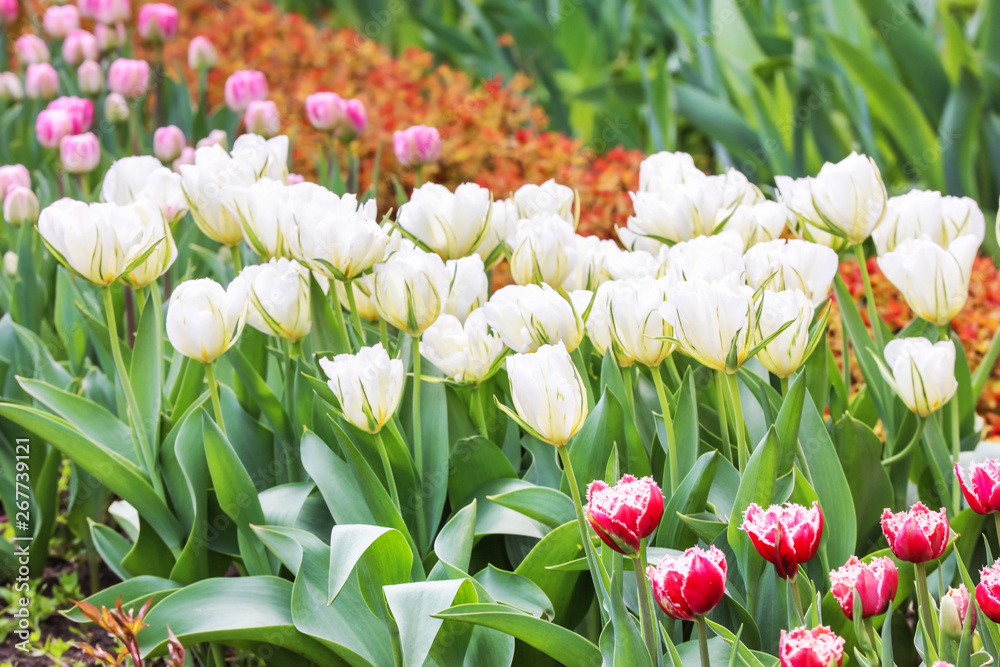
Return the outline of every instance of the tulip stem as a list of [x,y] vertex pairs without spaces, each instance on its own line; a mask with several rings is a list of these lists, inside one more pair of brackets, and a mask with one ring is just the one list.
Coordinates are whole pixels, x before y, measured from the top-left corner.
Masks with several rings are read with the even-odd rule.
[[423,165],[417,165],[415,168],[415,182],[414,189],[418,189],[422,184]]
[[[953,463],[958,464],[960,459],[961,445],[959,405],[958,394],[956,393],[950,400],[948,405],[950,413],[949,417],[951,433]],[[961,506],[961,493],[958,475],[952,475],[953,484],[952,495],[953,506],[957,512]],[[940,326],[940,341],[950,341],[950,336],[947,324]]]
[[663,381],[658,367],[650,367],[662,411],[667,439],[667,453],[670,470],[670,490],[672,494],[679,486],[679,470],[675,434],[670,407]]
[[859,243],[853,247],[862,277],[869,316],[870,323],[879,354],[885,348],[885,343],[881,326],[881,320],[879,315],[877,309],[867,265],[863,244]]
[[704,615],[698,615],[696,618],[701,663],[702,667],[711,667],[708,646],[708,628]]
[[234,265],[235,273],[238,276],[242,270],[242,260],[240,247],[238,243],[230,247],[231,253],[231,257]]
[[488,440],[490,439],[489,432],[485,417],[486,405],[486,390],[481,385],[477,385],[472,389],[471,400],[471,415],[476,425],[480,432],[481,437]]
[[411,335],[413,366],[413,403],[412,416],[414,455],[414,461],[418,481],[415,499],[415,505],[418,533],[421,540],[426,539],[426,532],[425,519],[423,511],[423,490],[424,474],[422,444],[420,391],[421,383],[420,335]]
[[931,604],[927,582],[926,567],[924,562],[914,563],[916,578],[915,584],[918,597],[918,617],[924,624],[925,636],[936,651],[936,634],[932,629],[930,621],[934,616],[933,608]]
[[[295,424],[295,378],[301,343],[294,343],[287,340],[287,349],[285,373],[285,397],[287,402],[286,411],[289,419]],[[282,447],[284,454],[287,479],[290,482],[298,482],[298,471],[294,459],[291,442],[282,442]]]
[[917,429],[909,443],[900,451],[891,455],[882,462],[883,467],[887,467],[895,463],[910,454],[920,441],[927,419],[918,416],[918,422]]
[[387,484],[393,503],[398,511],[401,507],[398,492],[391,465],[381,432],[379,431],[374,434],[377,446],[385,474]]
[[780,380],[781,396],[784,398],[788,393],[789,383],[789,379],[786,377],[781,377]]
[[342,308],[337,290],[335,285],[331,285],[329,292],[329,296],[333,313],[336,329],[334,335],[341,339],[334,342],[338,345],[337,353],[345,352],[350,353],[352,350],[350,343]]
[[716,371],[715,374],[717,399],[718,403],[718,415],[720,427],[720,435],[722,440],[724,456],[731,462],[733,461],[728,425],[726,405],[725,397],[727,392],[724,388],[725,381],[722,376],[723,371]]
[[214,370],[214,365],[212,361],[204,364],[207,382],[208,382],[215,420],[217,425],[224,435],[226,435],[226,431],[222,413],[220,397]]
[[739,468],[741,472],[745,469],[748,462],[749,454],[742,408],[742,403],[739,391],[738,380],[736,374],[726,374],[726,378],[728,385],[734,411],[734,426],[737,436],[738,457],[739,461]]
[[[868,637],[869,644],[871,649],[869,657],[869,663],[870,667],[877,667],[880,663],[879,655],[873,623],[871,618],[865,618],[864,624]],[[891,619],[886,618],[886,622],[891,622]]]
[[649,581],[646,576],[646,548],[645,539],[641,539],[639,554],[633,559],[633,569],[635,574],[641,621],[641,632],[654,665],[658,663],[657,657],[659,646],[656,622],[653,612]]
[[356,303],[353,285],[355,280],[349,280],[345,282],[345,289],[347,296],[349,309],[352,314],[353,322],[358,334],[361,347],[364,347],[366,342],[364,329]]
[[797,576],[786,580],[791,593],[791,595],[798,619],[800,624],[805,625],[805,620],[804,611],[799,590],[797,583]]

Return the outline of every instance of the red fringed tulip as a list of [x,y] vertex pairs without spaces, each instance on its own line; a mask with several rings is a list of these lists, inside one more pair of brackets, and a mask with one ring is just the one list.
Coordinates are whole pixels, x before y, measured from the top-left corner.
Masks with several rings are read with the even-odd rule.
[[976,619],[975,607],[971,605],[972,597],[965,585],[961,584],[958,588],[951,588],[941,597],[940,606],[940,626],[945,635],[955,640],[959,640],[963,634],[963,630],[967,621],[971,624],[970,634],[975,631]]
[[640,540],[650,535],[659,524],[663,511],[663,499],[662,492],[650,476],[638,479],[626,473],[614,488],[599,480],[594,480],[588,487],[588,503],[584,508],[589,522],[602,541],[616,551],[631,558],[639,554]]
[[830,572],[831,593],[838,602],[844,614],[849,618],[853,618],[854,610],[854,593],[857,592],[862,605],[861,618],[867,618],[879,615],[885,612],[889,603],[895,596],[898,584],[898,574],[896,566],[889,557],[873,558],[870,563],[865,563],[852,555],[842,567]]
[[680,556],[664,558],[657,566],[649,566],[646,573],[652,587],[653,594],[662,610],[669,616],[676,619],[690,621],[709,612],[717,606],[724,595],[727,573],[727,565],[724,553],[713,545],[707,551],[696,546],[687,550]]
[[787,632],[782,629],[779,644],[779,657],[781,667],[829,667],[833,665],[838,666],[842,665],[845,640],[834,633],[828,626],[818,626],[810,630],[804,627],[799,627]]
[[941,556],[947,544],[949,535],[949,521],[944,507],[938,513],[931,510],[918,501],[907,511],[892,513],[888,508],[884,510],[881,520],[882,531],[894,555],[902,560],[914,563],[921,563],[936,559]]
[[1000,511],[1000,460],[994,459],[989,459],[982,462],[972,464],[969,468],[968,481],[965,477],[959,464],[955,463],[954,470],[969,506],[978,514],[987,514]]
[[995,622],[1000,622],[1000,561],[996,561],[991,567],[983,568],[980,572],[980,584],[976,587],[975,596],[979,608],[986,617]]
[[773,505],[765,510],[754,503],[747,508],[742,526],[759,554],[774,565],[779,575],[787,579],[794,579],[797,573],[798,565],[809,561],[817,552],[823,529],[823,515],[816,501],[810,509],[797,504]]

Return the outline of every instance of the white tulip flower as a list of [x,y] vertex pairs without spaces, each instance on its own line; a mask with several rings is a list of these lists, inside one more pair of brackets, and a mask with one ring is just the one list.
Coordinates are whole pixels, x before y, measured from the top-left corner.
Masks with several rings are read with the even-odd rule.
[[459,383],[479,384],[490,377],[499,367],[499,361],[504,355],[506,349],[500,337],[490,332],[483,309],[478,309],[470,313],[464,324],[451,314],[444,314],[424,332],[420,342],[420,353],[446,376]]
[[247,285],[250,305],[246,322],[263,333],[279,337],[294,343],[301,341],[311,331],[310,290],[310,271],[294,260],[274,258],[263,264],[246,266],[240,273],[240,277]]
[[[825,163],[816,177],[808,179],[810,194],[818,219],[810,220],[812,224],[846,240],[847,244],[853,246],[865,241],[882,220],[887,206],[887,193],[879,170],[873,159],[853,152],[838,163]],[[795,211],[799,215],[807,218],[807,212]]]
[[775,176],[775,182],[778,193],[778,201],[784,205],[795,216],[789,225],[796,237],[840,251],[849,245],[846,239],[828,232],[816,223],[821,219],[813,201],[809,178],[801,178],[795,179],[785,176]]
[[511,245],[510,270],[512,279],[519,285],[546,283],[557,286],[562,284],[576,268],[577,238],[572,226],[560,217],[548,213],[535,218],[519,220]]
[[969,235],[974,236],[981,244],[985,236],[985,218],[977,203],[969,197],[943,196],[937,191],[914,190],[906,194],[889,198],[884,219],[871,235],[878,254],[883,255],[893,250],[904,241],[925,235],[942,247],[947,247],[956,237]]
[[183,355],[204,363],[210,363],[220,356],[238,340],[246,320],[248,308],[247,284],[240,278],[234,279],[226,289],[210,278],[183,281],[171,294],[166,320],[167,336],[172,346]]
[[[150,233],[154,247],[147,257],[125,273],[121,279],[135,290],[139,290],[153,282],[166,272],[177,258],[178,250],[170,229],[169,222],[165,219],[159,206],[149,199],[139,199],[129,206],[138,214],[138,219],[144,228],[143,237]],[[152,232],[147,232],[147,228]]]
[[229,196],[224,202],[227,211],[237,219],[241,225],[243,236],[258,255],[269,258],[285,256],[288,252],[282,229],[294,223],[295,212],[292,200],[294,196],[295,188],[269,178],[264,178],[245,188],[235,188],[228,191]]
[[343,415],[351,424],[371,434],[378,433],[395,413],[402,395],[405,382],[405,370],[402,361],[391,358],[379,343],[374,346],[361,348],[357,354],[339,354],[332,358],[323,358],[318,362],[328,378],[328,385],[340,404]]
[[768,242],[759,243],[748,249],[744,257],[748,285],[756,290],[762,287],[769,291],[800,290],[808,296],[815,307],[828,300],[832,283],[839,267],[838,253],[827,246],[800,239],[776,239]]
[[640,164],[639,173],[639,192],[658,192],[673,186],[689,181],[702,178],[706,175],[695,166],[692,156],[688,153],[662,151],[646,157]]
[[947,248],[943,248],[927,236],[902,242],[892,251],[878,258],[878,264],[885,276],[903,295],[911,309],[920,317],[941,327],[951,321],[963,307],[967,299],[972,269],[980,242],[975,236],[961,236],[952,241]]
[[444,186],[432,183],[427,183],[413,191],[410,200],[401,206],[397,219],[398,227],[444,259],[456,259],[466,256],[479,246],[490,231],[490,223],[492,203],[490,191],[473,183],[465,183],[458,186],[453,193]]
[[488,322],[508,347],[516,352],[525,353],[533,351],[544,345],[562,342],[569,351],[575,350],[584,336],[584,326],[580,315],[571,304],[548,285],[509,285],[495,292],[483,308]]
[[[371,299],[373,284],[373,275],[369,273],[356,278],[352,282],[353,295],[358,313],[361,318],[368,321],[377,323],[380,319]],[[341,281],[334,281],[337,289],[339,303],[346,308],[349,303],[345,283]],[[327,280],[324,275],[314,274],[321,285]]]
[[[624,367],[632,366],[633,360],[627,357],[619,358],[614,347],[611,326],[610,306],[611,292],[615,289],[616,281],[609,281],[600,285],[593,294],[593,302],[590,308],[585,324],[585,333],[598,355],[603,356],[609,348],[618,366]],[[574,292],[571,297],[578,293]]]
[[772,240],[780,237],[789,223],[795,217],[783,203],[771,201],[764,201],[754,204],[742,204],[736,207],[726,223],[724,229],[738,233],[743,240],[746,247],[750,247],[758,243]]
[[256,134],[248,133],[242,135],[235,140],[231,153],[232,158],[248,166],[255,175],[255,179],[268,178],[286,183],[288,179],[288,162],[289,140],[287,136],[281,135],[268,139]]
[[955,375],[956,350],[952,341],[941,341],[933,344],[925,338],[916,337],[896,339],[887,343],[884,352],[886,367],[882,367],[883,375],[910,410],[922,417],[926,417],[946,404],[956,393],[958,385]]
[[478,254],[474,254],[467,257],[453,260],[449,260],[445,263],[450,277],[448,295],[443,312],[455,316],[459,321],[464,323],[469,314],[487,302],[489,293],[488,279],[483,262]]
[[582,427],[588,413],[586,388],[564,345],[543,345],[534,353],[516,354],[508,358],[506,362],[514,408],[523,422],[545,441],[557,447],[564,446]]
[[807,295],[798,289],[778,291],[765,291],[762,296],[761,311],[754,341],[754,345],[759,345],[789,322],[792,323],[760,349],[756,357],[766,369],[781,378],[786,378],[793,374],[805,361],[810,350],[810,328],[815,312],[813,304]]
[[439,255],[414,249],[395,252],[382,263],[375,265],[372,297],[375,307],[381,318],[394,327],[413,336],[418,336],[437,319],[443,311],[448,298],[450,277],[444,262]]
[[700,236],[665,249],[666,271],[671,272],[680,280],[700,280],[713,281],[733,273],[742,277],[745,273],[743,240],[737,232],[727,231],[711,236]]
[[227,246],[237,246],[244,238],[242,228],[233,203],[239,189],[246,188],[256,182],[257,178],[254,167],[230,156],[225,149],[217,144],[196,149],[194,165],[180,165],[180,173],[182,188],[193,218],[201,231],[211,239]]
[[618,281],[608,283],[611,287],[608,293],[612,338],[614,342],[616,358],[625,358],[652,368],[659,366],[673,351],[674,345],[663,338],[672,336],[672,328],[661,316],[659,308],[665,302],[670,279],[666,277],[657,279]]
[[127,157],[115,161],[105,174],[101,189],[101,201],[108,203],[113,203],[121,206],[130,204],[141,199],[149,199],[157,204],[168,224],[176,223],[189,210],[181,184],[181,177],[165,166],[155,157],[147,155]]
[[489,221],[487,229],[478,245],[472,251],[484,259],[487,269],[491,269],[503,259],[504,255],[502,251],[507,244],[508,239],[513,236],[519,218],[516,207],[511,198],[493,202]]
[[554,179],[550,179],[541,185],[527,184],[520,187],[513,195],[513,201],[516,207],[519,219],[532,218],[545,215],[555,215],[569,223],[574,229],[578,226],[579,216],[579,198],[576,192],[570,187],[556,183]]

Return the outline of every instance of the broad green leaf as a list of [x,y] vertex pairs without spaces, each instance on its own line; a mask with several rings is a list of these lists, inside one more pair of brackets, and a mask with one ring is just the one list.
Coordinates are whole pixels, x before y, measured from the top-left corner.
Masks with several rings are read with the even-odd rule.
[[798,439],[803,403],[805,399],[806,387],[806,377],[805,372],[800,372],[789,387],[788,393],[783,399],[778,414],[776,425],[778,438],[781,445],[781,457],[778,472],[779,476],[788,473],[792,468],[798,448]]
[[[355,525],[335,525],[332,530],[330,541],[330,552],[328,602],[333,603],[356,569],[359,581],[372,584],[361,586],[361,591],[372,613],[378,615],[383,603],[381,589],[382,585],[408,583],[412,554],[404,536],[396,530],[377,526]],[[374,599],[370,594],[369,587],[378,592],[378,598]]]
[[434,542],[434,551],[439,560],[428,577],[429,580],[463,578],[467,577],[474,542],[477,510],[477,501],[473,500],[470,504],[464,507],[451,518],[437,536]]
[[[858,526],[862,529],[857,536],[857,548],[861,549],[863,545],[868,543],[867,536],[875,532],[882,510],[893,505],[893,495],[891,481],[881,464],[883,443],[871,429],[848,414],[843,417],[833,426],[831,434],[840,463],[851,491]],[[822,468],[813,474],[825,474]]]
[[163,387],[163,334],[164,328],[159,300],[156,296],[158,287],[154,283],[150,290],[151,297],[147,301],[139,319],[129,373],[129,377],[138,405],[137,428],[142,428],[146,435],[146,440],[153,449],[153,459],[157,460],[160,440],[159,435],[160,412]]
[[574,520],[556,528],[537,543],[514,571],[518,575],[524,576],[539,586],[552,603],[555,619],[565,624],[564,616],[570,613],[573,594],[580,572],[553,572],[547,568],[585,556],[578,524]]
[[89,525],[94,546],[98,554],[112,572],[122,580],[129,580],[132,576],[121,564],[133,544],[109,526],[91,521]]
[[187,414],[179,426],[179,431],[173,444],[173,451],[166,450],[166,455],[175,457],[185,488],[188,502],[192,512],[190,519],[190,533],[170,575],[171,579],[183,583],[193,583],[209,577],[208,556],[208,513],[207,509],[210,475],[206,458],[201,415],[197,410]]
[[677,491],[668,499],[664,510],[664,514],[655,539],[656,546],[679,549],[695,544],[695,538],[690,528],[685,525],[678,515],[688,515],[702,512],[705,508],[709,493],[721,456],[716,452],[710,452],[699,457],[693,468],[681,482]]
[[295,434],[291,424],[280,401],[254,367],[246,358],[239,349],[233,348],[226,357],[232,365],[245,389],[253,399],[269,422],[282,439],[289,443],[295,442]]
[[521,513],[552,528],[555,528],[569,521],[574,521],[576,517],[572,499],[558,490],[532,485],[487,497],[490,501],[507,508]]
[[[399,629],[399,637],[404,665],[423,665],[431,652],[441,632],[446,618],[439,614],[453,606],[477,603],[477,595],[471,579],[398,584],[384,587],[385,598]],[[462,641],[461,637],[450,636],[448,641]]]
[[[154,605],[162,601],[175,591],[181,588],[178,583],[165,578],[142,576],[127,580],[104,589],[84,600],[98,608],[102,606],[112,609],[118,599],[122,599],[123,609],[139,609],[150,597],[154,597]],[[83,623],[88,621],[76,606],[61,612],[64,616],[77,623]]]
[[533,582],[527,578],[509,571],[496,568],[491,564],[475,575],[475,579],[489,594],[496,601],[545,620],[551,620],[554,615],[552,605],[542,589]]
[[490,441],[478,436],[473,436],[456,442],[452,451],[449,464],[448,493],[452,506],[463,506],[485,483],[498,479],[517,479],[517,473],[503,452]]

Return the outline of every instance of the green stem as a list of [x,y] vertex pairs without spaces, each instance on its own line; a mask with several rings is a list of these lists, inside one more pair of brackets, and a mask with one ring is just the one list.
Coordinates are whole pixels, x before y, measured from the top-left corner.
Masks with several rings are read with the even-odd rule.
[[667,438],[667,454],[670,471],[670,490],[672,494],[679,486],[679,468],[674,427],[669,402],[659,368],[650,368],[659,400]]
[[[884,350],[885,344],[880,317],[878,313],[866,261],[863,244],[859,243],[854,246],[853,249],[859,265],[863,281],[870,322],[873,332],[879,354]],[[846,363],[846,355],[844,358]]]
[[225,658],[223,649],[221,645],[216,643],[211,643],[210,648],[212,656],[212,661],[215,667],[225,667]]
[[702,667],[711,667],[708,646],[708,627],[704,615],[699,615],[696,618],[701,664]]
[[337,290],[335,285],[331,285],[329,291],[329,296],[336,326],[335,334],[342,340],[336,341],[338,347],[337,352],[350,352],[352,351],[341,304]]
[[787,580],[787,584],[790,588],[794,605],[799,622],[801,625],[805,625],[805,619],[803,607],[800,594],[797,583],[797,576]]
[[716,371],[715,375],[719,422],[720,422],[720,433],[722,440],[724,456],[731,462],[733,461],[732,451],[728,426],[726,403],[726,390],[724,386],[726,381],[723,379],[724,371]]
[[995,522],[995,527],[997,532],[998,542],[1000,542],[1000,513],[996,512],[992,512]]
[[77,174],[78,186],[80,190],[82,200],[89,203],[91,200],[90,177],[89,173]]
[[394,505],[399,511],[400,507],[400,502],[397,488],[386,448],[380,431],[374,434],[374,435],[386,478],[387,485]]
[[679,387],[682,381],[672,354],[667,357],[664,363],[672,380]]
[[354,295],[353,280],[349,280],[345,282],[345,289],[347,296],[349,309],[352,313],[353,323],[359,336],[360,344],[363,347],[366,341],[365,334],[359,311],[356,304],[356,300]]
[[734,425],[737,435],[739,466],[741,472],[745,469],[748,462],[750,452],[748,446],[742,408],[742,403],[739,391],[738,380],[736,374],[727,374],[726,378],[734,411]]
[[474,421],[482,437],[488,440],[490,439],[489,432],[485,417],[486,398],[486,392],[483,386],[479,385],[472,388],[471,401],[471,413]]
[[634,421],[635,418],[635,413],[634,390],[632,372],[632,367],[623,367],[621,370],[625,392],[626,404],[627,402],[626,409]]
[[207,381],[209,385],[211,400],[216,424],[225,436],[226,430],[224,422],[218,388],[215,376],[213,362],[209,362],[204,364]]
[[913,437],[907,445],[899,453],[894,453],[882,462],[883,467],[887,467],[908,456],[920,441],[927,419],[918,417],[918,426]]
[[380,341],[383,348],[388,354],[389,350],[389,341],[388,336],[387,325],[385,321],[380,318],[379,321],[379,331]]
[[[285,372],[285,397],[287,402],[286,409],[289,420],[295,423],[295,378],[297,366],[299,344],[288,341]],[[282,441],[282,447],[284,451],[286,474],[289,482],[298,482],[298,472],[291,447],[291,443]]]
[[413,360],[413,395],[412,412],[414,459],[416,472],[419,482],[417,488],[415,507],[416,511],[418,532],[422,545],[427,538],[425,520],[423,509],[423,491],[424,473],[422,444],[420,392],[421,384],[421,370],[420,335],[411,335],[411,349]]
[[423,165],[419,165],[415,167],[415,182],[414,189],[418,188],[422,185]]
[[781,393],[782,397],[786,397],[788,393],[789,383],[789,379],[786,377],[781,377],[780,380]]
[[[960,422],[958,394],[955,394],[949,401],[949,414],[952,445],[952,451],[953,463],[959,463],[961,448]],[[957,511],[961,504],[961,491],[958,476],[952,475],[953,488],[952,489],[952,496],[953,506]],[[942,341],[951,340],[947,326],[942,325],[940,328],[940,336]]]
[[931,642],[936,645],[933,647],[936,653],[937,648],[936,643],[936,633],[933,632],[930,620],[934,615],[929,593],[927,582],[926,567],[924,562],[914,564],[916,575],[916,587],[918,598],[918,616],[924,623],[924,627]]
[[243,267],[240,247],[238,243],[230,247],[232,260],[234,266],[235,274],[239,275]]
[[864,623],[870,645],[869,663],[871,667],[878,667],[880,660],[873,624],[871,618],[866,618]]
[[138,112],[138,104],[132,103],[128,119],[130,143],[133,156],[141,155],[141,151],[139,143]]
[[641,632],[653,663],[657,664],[658,641],[656,623],[653,612],[649,581],[646,576],[645,538],[640,543],[639,555],[633,558],[633,568],[636,580],[638,600],[640,608]]

